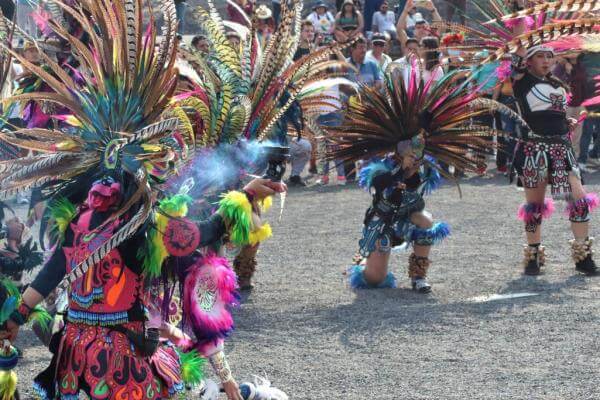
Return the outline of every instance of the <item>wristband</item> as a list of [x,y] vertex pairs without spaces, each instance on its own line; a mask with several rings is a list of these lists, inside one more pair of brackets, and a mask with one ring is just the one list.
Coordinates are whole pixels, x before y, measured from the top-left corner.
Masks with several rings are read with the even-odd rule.
[[527,70],[523,62],[524,58],[519,55],[515,54],[512,54],[511,65],[514,71],[518,73],[523,73]]
[[256,194],[253,190],[243,190],[243,192],[246,196],[249,202],[252,204],[254,201]]
[[208,358],[214,371],[219,378],[222,384],[234,380],[225,355],[223,351],[219,351]]
[[24,325],[28,321],[30,313],[31,313],[31,308],[23,302],[21,302],[21,303],[17,309],[16,309],[11,313],[9,318],[19,326]]

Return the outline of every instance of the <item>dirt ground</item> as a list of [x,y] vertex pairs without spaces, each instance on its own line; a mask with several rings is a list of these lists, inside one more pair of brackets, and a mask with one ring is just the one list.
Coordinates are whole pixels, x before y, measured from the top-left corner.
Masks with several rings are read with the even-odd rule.
[[[548,261],[543,276],[523,277],[521,263],[524,234],[515,214],[523,196],[501,176],[490,179],[475,177],[462,182],[462,200],[455,186],[447,184],[427,199],[427,208],[437,220],[447,221],[452,227],[452,237],[433,250],[430,277],[434,293],[424,296],[411,291],[406,273],[408,252],[393,255],[391,268],[399,279],[399,289],[351,292],[341,275],[356,250],[363,214],[371,198],[355,186],[312,187],[290,191],[281,223],[277,222],[278,202],[270,213],[275,236],[261,247],[255,289],[235,313],[237,328],[226,348],[237,381],[251,380],[253,374],[265,376],[295,399],[599,399],[600,391],[596,382],[600,342],[597,311],[600,304],[600,278],[587,278],[575,273],[567,241],[572,236],[560,203],[553,218],[544,225]],[[18,367],[22,398],[31,398],[31,378],[46,366],[50,356],[29,330],[22,333],[17,344],[25,350]],[[589,190],[600,190],[600,177],[588,177]],[[526,293],[524,297],[495,300],[488,296]]]

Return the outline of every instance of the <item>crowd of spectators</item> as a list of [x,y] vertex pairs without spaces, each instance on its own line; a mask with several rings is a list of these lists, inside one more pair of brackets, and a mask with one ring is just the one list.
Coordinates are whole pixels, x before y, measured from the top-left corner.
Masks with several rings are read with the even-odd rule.
[[[438,80],[449,70],[463,68],[461,52],[453,48],[464,40],[460,34],[444,31],[437,23],[443,21],[465,22],[468,2],[463,0],[336,0],[334,9],[332,0],[314,2],[303,11],[299,44],[292,60],[297,61],[323,46],[336,42],[350,44],[343,53],[334,57],[350,66],[344,73],[349,80],[378,88],[383,84],[383,73],[392,62],[407,66],[411,59],[419,59],[418,72],[423,80]],[[583,169],[588,171],[591,166],[600,166],[600,138],[596,139],[600,125],[596,110],[585,110],[581,103],[593,94],[594,85],[585,67],[585,55],[562,57],[553,74],[571,86],[573,96],[570,102],[569,115],[578,119],[584,110],[592,113],[574,132],[573,143]],[[261,46],[266,46],[281,19],[282,0],[231,0],[225,7],[226,19],[234,23],[226,26],[256,24],[254,28]],[[329,144],[305,131],[294,132],[292,141],[294,161],[291,185],[305,185],[304,166],[308,164],[309,176],[314,176],[317,183],[328,184],[331,163],[316,164]],[[510,80],[501,84],[490,78],[498,65],[492,64],[477,72],[484,94],[516,110]],[[210,50],[209,39],[200,32],[191,32],[185,19],[190,13],[189,0],[173,0],[179,22],[179,33],[184,36],[195,34],[188,43],[191,49],[206,56]],[[335,107],[324,109],[317,122],[325,127],[339,125],[344,117],[341,111],[352,95],[345,87],[329,88],[326,96]],[[516,137],[519,128],[511,119],[501,115],[495,115],[478,122],[501,128]],[[496,155],[497,172],[508,173],[510,169],[510,152],[514,141],[499,138],[507,150]],[[335,162],[338,184],[344,184],[353,180],[355,167]],[[21,8],[16,8],[16,19],[34,36],[35,26]],[[244,35],[242,30],[231,28],[226,35],[234,48],[239,48]],[[2,8],[11,6],[11,0],[0,0]],[[478,56],[483,60],[488,55],[483,53]]]

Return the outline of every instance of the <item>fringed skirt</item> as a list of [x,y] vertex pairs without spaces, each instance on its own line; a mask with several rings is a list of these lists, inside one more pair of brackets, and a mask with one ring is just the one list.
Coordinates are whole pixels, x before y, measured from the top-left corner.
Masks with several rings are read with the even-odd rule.
[[[55,335],[51,349],[54,354],[50,367],[35,378],[34,389],[39,399],[78,399],[80,390],[85,392],[91,400],[125,399],[138,400],[146,399],[155,400],[171,398],[184,389],[180,373],[180,365],[178,356],[174,348],[162,343],[151,357],[143,357],[138,354],[130,340],[125,334],[107,327],[92,326],[82,324],[68,323],[62,332]],[[142,331],[141,323],[128,323],[123,326],[131,330]]]
[[572,192],[568,179],[571,172],[581,179],[579,167],[576,160],[570,140],[567,136],[558,136],[542,137],[536,136],[519,143],[515,151],[515,158],[513,164],[525,188],[536,188],[540,183],[547,182],[551,187],[552,197],[556,199],[566,199],[570,197]]

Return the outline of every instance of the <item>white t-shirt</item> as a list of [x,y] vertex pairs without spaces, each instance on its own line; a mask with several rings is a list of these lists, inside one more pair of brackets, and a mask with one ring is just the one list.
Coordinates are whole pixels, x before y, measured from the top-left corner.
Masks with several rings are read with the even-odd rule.
[[366,58],[370,59],[377,63],[384,73],[387,67],[392,61],[391,57],[387,54],[383,53],[381,57],[381,60],[377,60],[373,54],[372,50],[369,50],[366,55]]
[[411,15],[407,15],[406,22],[406,24],[407,28],[411,28],[415,26],[417,20],[423,20],[422,14],[418,12],[414,13],[416,14]]
[[383,33],[388,32],[396,32],[395,19],[395,15],[392,11],[388,11],[384,16],[379,10],[373,14],[372,25],[377,27],[379,32]]
[[309,14],[307,18],[313,25],[315,27],[316,33],[326,34],[330,34],[333,30],[335,20],[332,14],[328,11],[320,17],[315,10],[313,12]]

